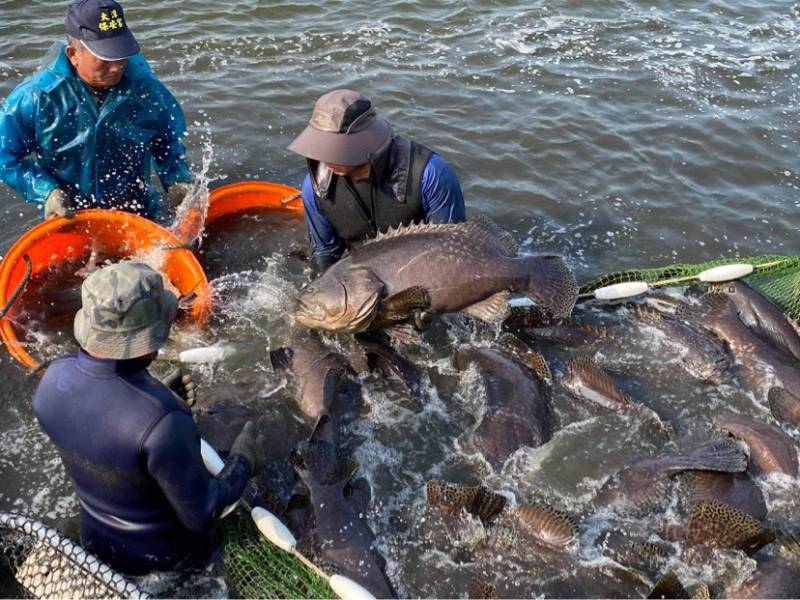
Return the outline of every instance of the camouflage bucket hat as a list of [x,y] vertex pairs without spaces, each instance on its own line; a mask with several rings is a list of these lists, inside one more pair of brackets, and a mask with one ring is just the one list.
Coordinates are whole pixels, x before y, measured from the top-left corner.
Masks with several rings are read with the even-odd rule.
[[392,130],[388,122],[378,116],[371,102],[359,93],[341,88],[325,94],[317,100],[309,124],[287,148],[292,151],[311,160],[348,166],[357,166],[372,160],[383,152],[388,146],[392,138]]
[[141,357],[157,350],[165,343],[177,313],[177,297],[164,288],[162,276],[144,263],[127,262],[107,266],[92,273],[84,282],[81,289],[82,307],[74,318],[74,335],[81,346],[89,352],[103,357],[121,360]]

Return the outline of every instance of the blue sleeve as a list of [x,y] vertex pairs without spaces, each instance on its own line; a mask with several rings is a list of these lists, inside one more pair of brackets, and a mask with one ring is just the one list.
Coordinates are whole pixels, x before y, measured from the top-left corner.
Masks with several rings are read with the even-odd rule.
[[311,250],[311,256],[330,256],[338,259],[344,251],[344,245],[335,228],[321,212],[318,206],[310,175],[306,175],[302,187],[302,197]]
[[148,470],[166,496],[182,524],[190,530],[198,533],[208,531],[225,508],[240,498],[249,478],[250,466],[244,457],[236,456],[226,466],[224,479],[211,476],[204,466],[200,452],[200,436],[190,415],[174,410],[162,418],[147,437],[143,445],[143,451],[146,457]]
[[455,172],[449,164],[437,154],[432,153],[423,173],[421,182],[422,202],[427,223],[444,223],[461,222],[466,219],[465,206],[461,189]]
[[35,157],[36,148],[36,97],[30,84],[24,84],[12,92],[0,111],[0,179],[23,197],[29,203],[43,203],[52,190],[58,187],[57,181],[40,165]]
[[167,88],[158,81],[163,107],[161,122],[162,128],[155,140],[153,151],[155,162],[155,168],[162,185],[166,189],[175,182],[190,183],[192,179],[186,157],[186,151],[183,141],[186,131],[185,118],[179,103]]

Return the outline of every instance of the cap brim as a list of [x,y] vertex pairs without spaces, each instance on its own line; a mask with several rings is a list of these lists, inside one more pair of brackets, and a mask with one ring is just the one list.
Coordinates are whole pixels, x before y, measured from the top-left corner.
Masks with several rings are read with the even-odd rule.
[[309,125],[288,147],[288,149],[308,159],[346,166],[356,166],[366,163],[385,149],[391,139],[391,127],[386,120],[375,117],[367,128],[357,132],[348,134],[321,131]]
[[166,343],[173,323],[177,315],[178,305],[177,297],[168,290],[164,290],[162,313],[163,318],[151,324],[133,331],[119,333],[97,330],[92,327],[82,308],[77,312],[74,322],[74,336],[83,349],[93,354],[106,358],[121,360],[138,358],[156,351]]
[[94,56],[102,60],[111,61],[126,59],[140,52],[140,48],[138,43],[131,32],[128,29],[124,34],[115,37],[91,41],[87,41],[81,40],[81,42]]

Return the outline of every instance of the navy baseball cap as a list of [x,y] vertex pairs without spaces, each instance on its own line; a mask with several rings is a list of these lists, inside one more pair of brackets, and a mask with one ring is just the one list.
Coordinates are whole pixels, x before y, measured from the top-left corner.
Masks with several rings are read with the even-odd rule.
[[127,26],[122,7],[115,0],[77,0],[68,5],[66,16],[66,31],[68,35],[81,41],[93,55],[103,60],[119,60],[127,58],[139,52],[140,48],[137,42]]

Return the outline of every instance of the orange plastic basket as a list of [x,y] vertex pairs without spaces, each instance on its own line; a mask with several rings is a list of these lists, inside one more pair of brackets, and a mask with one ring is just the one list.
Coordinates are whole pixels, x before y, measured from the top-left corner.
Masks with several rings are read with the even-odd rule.
[[[180,243],[171,232],[151,221],[127,212],[103,209],[79,211],[73,219],[53,218],[36,225],[19,238],[9,250],[0,265],[0,307],[4,306],[24,277],[26,267],[23,257],[28,254],[32,262],[31,277],[68,258],[76,258],[93,249],[103,255],[125,258],[139,251],[159,245],[166,246]],[[204,323],[210,313],[212,300],[210,287],[202,268],[191,251],[185,249],[167,250],[163,273],[182,294],[196,294],[190,314],[196,321]],[[9,319],[1,319],[0,324],[0,336],[11,354],[25,366],[35,368],[39,363],[26,351]]]
[[211,190],[209,198],[209,207],[206,221],[206,225],[220,217],[249,209],[268,208],[287,210],[295,212],[303,210],[300,194],[300,190],[283,184],[255,181],[250,181],[230,184]]

